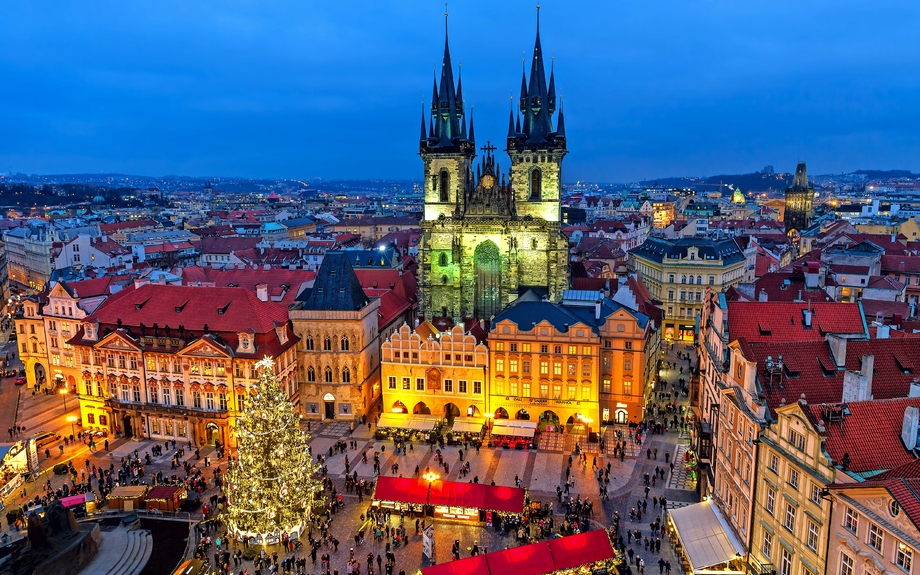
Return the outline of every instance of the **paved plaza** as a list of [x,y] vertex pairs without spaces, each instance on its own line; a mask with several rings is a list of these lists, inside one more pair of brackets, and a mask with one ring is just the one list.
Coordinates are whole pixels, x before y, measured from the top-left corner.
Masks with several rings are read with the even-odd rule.
[[[319,549],[332,555],[331,566],[342,574],[363,515],[370,504],[367,498],[359,504],[358,497],[344,490],[345,458],[349,457],[350,471],[361,479],[374,480],[373,455],[379,453],[382,475],[414,476],[416,466],[423,472],[429,466],[445,479],[514,486],[516,478],[530,491],[531,499],[553,507],[558,525],[563,512],[557,500],[556,487],[564,484],[570,453],[565,451],[565,438],[557,438],[539,450],[465,449],[461,446],[447,446],[440,450],[450,472],[434,464],[434,449],[426,444],[414,444],[406,454],[396,455],[393,442],[373,440],[373,428],[339,421],[309,425],[313,455],[324,454],[327,471],[338,491],[344,494],[345,508],[333,516],[331,532],[340,542],[338,551]],[[616,512],[620,513],[621,529],[641,530],[648,535],[649,525],[661,513],[648,501],[648,511],[641,521],[630,522],[628,511],[646,498],[642,476],[654,473],[656,467],[667,469],[665,478],[650,490],[649,498],[663,495],[675,507],[696,501],[695,485],[681,463],[688,441],[686,435],[673,431],[646,437],[640,449],[631,444],[624,461],[592,449],[584,463],[576,456],[569,473],[575,484],[570,496],[590,500],[594,505],[594,527],[609,526]],[[73,460],[78,470],[88,461],[98,466],[119,465],[121,458],[136,451],[142,455],[163,442],[110,439],[109,450],[98,449],[93,453],[81,442],[65,447],[63,454],[53,445],[47,458],[41,449],[39,459],[45,472],[38,481],[26,485],[28,499],[33,497],[41,484],[50,479],[56,488],[66,480],[49,472],[56,463]],[[459,539],[464,557],[474,542],[490,550],[519,545],[514,534],[502,535],[486,526],[435,520],[435,561],[449,561],[452,542]],[[69,398],[66,413],[61,396],[33,395],[23,388],[15,425],[24,425],[29,433],[46,430],[70,434],[70,424],[61,425],[77,408],[75,398]],[[397,574],[401,569],[411,574],[422,563],[420,535],[415,535],[414,520],[405,519],[410,543],[395,550]],[[678,369],[661,370],[663,379],[674,382],[688,372],[687,360],[678,360],[675,351],[687,352],[683,344],[665,354],[665,361],[676,362]],[[169,466],[175,450],[168,448],[147,467],[147,479],[156,472],[175,473]],[[610,465],[609,499],[601,501],[593,464],[596,457],[599,469]],[[364,571],[367,553],[383,553],[385,548],[368,537],[366,543],[355,551]],[[195,459],[194,450],[186,450],[184,460],[203,470],[203,457],[216,455],[211,448],[200,452],[201,459]],[[637,551],[651,569],[659,556],[638,546]],[[357,448],[336,454],[334,447],[338,441],[357,441]],[[467,477],[459,477],[461,448],[471,469]],[[664,540],[661,553],[677,571],[678,564]],[[207,478],[215,468],[226,469],[226,460],[212,459],[211,469],[204,469]],[[14,495],[3,502],[8,508],[26,501]],[[312,567],[306,550],[296,553],[307,558],[308,572],[319,572],[319,565]],[[673,475],[665,462],[665,452],[676,463]],[[22,536],[3,521],[3,532]],[[657,449],[657,459],[648,458],[646,450]],[[368,452],[368,464],[362,463],[361,452]],[[394,514],[390,524],[397,527],[400,518]],[[13,386],[3,381],[4,393]],[[614,432],[613,428],[607,433],[608,443]],[[200,510],[192,519],[201,519]],[[251,563],[244,567],[253,572]]]

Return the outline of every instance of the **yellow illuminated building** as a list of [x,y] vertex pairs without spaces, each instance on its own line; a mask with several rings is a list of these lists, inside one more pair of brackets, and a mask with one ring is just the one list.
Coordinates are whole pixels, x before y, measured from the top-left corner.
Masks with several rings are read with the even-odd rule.
[[486,411],[486,387],[488,383],[488,348],[458,326],[439,334],[426,322],[414,332],[405,324],[381,345],[381,379],[383,383],[383,412],[439,415],[449,419],[459,416],[482,416]]
[[701,314],[705,290],[723,291],[742,282],[744,277],[745,256],[732,239],[717,241],[701,238],[682,238],[675,240],[650,238],[639,247],[630,251],[630,268],[641,274],[652,296],[661,302],[664,313],[663,334],[666,339],[676,339],[690,342],[694,340],[697,319]]

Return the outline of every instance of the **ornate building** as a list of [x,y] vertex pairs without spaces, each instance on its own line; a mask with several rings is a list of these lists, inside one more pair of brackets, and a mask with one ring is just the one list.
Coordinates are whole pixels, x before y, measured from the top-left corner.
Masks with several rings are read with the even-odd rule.
[[300,393],[304,416],[309,419],[361,419],[380,397],[380,350],[378,326],[378,316],[381,312],[381,298],[366,296],[345,251],[328,251],[325,256],[312,288],[306,289],[298,296],[298,303],[290,309],[289,316],[300,342],[298,349],[298,367],[304,388]]
[[785,206],[783,219],[786,232],[793,230],[801,230],[810,227],[813,213],[813,203],[815,194],[814,185],[808,182],[807,171],[805,162],[799,162],[793,179],[792,186],[785,189]]
[[490,319],[530,287],[558,302],[567,283],[567,242],[561,231],[561,162],[567,152],[562,107],[554,129],[552,117],[557,107],[553,72],[547,83],[539,32],[539,20],[529,81],[523,74],[518,115],[511,111],[506,149],[511,161],[510,176],[505,178],[494,158],[495,148],[490,143],[483,147],[484,157],[474,171],[473,161],[476,155],[472,112],[468,129],[460,80],[455,85],[447,38],[445,43],[440,84],[435,80],[428,126],[423,109],[419,151],[424,163],[424,190],[425,206],[420,245],[420,310],[425,319],[448,316],[458,323],[465,318]]

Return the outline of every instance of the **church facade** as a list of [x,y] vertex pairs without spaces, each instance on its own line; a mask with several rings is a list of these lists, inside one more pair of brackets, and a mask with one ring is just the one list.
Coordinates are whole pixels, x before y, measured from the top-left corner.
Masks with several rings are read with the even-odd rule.
[[484,155],[474,167],[477,151],[472,113],[466,117],[461,80],[455,83],[447,38],[445,42],[440,81],[435,80],[428,122],[423,108],[419,152],[424,164],[424,217],[419,252],[420,313],[428,320],[444,316],[457,323],[470,317],[489,321],[522,293],[531,288],[553,301],[559,301],[568,283],[568,242],[561,232],[561,163],[567,152],[563,113],[560,105],[554,127],[557,101],[552,70],[547,84],[538,23],[534,52],[529,79],[523,72],[517,113],[511,111],[505,149],[511,163],[507,174],[502,172],[494,153],[497,149],[489,143],[480,149]]

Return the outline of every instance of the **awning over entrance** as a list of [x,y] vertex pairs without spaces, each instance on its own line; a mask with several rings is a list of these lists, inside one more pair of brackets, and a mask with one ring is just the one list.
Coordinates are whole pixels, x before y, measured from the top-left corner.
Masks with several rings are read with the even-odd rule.
[[428,482],[422,479],[379,476],[377,480],[374,496],[376,500],[420,504],[426,504],[428,499]]
[[485,422],[484,418],[466,417],[456,417],[453,422],[452,431],[457,432],[473,432],[477,433],[481,431]]
[[519,488],[447,481],[436,481],[431,483],[430,493],[428,482],[422,479],[378,476],[374,499],[404,503],[425,504],[436,506],[460,507],[503,512],[522,513],[524,508],[524,490]]
[[746,552],[732,532],[711,499],[704,502],[671,510],[669,514],[692,570],[696,573],[713,566],[734,561]]
[[609,538],[604,530],[596,530],[567,537],[549,540],[549,545],[555,564],[555,570],[569,569],[596,562],[614,558],[615,554]]

